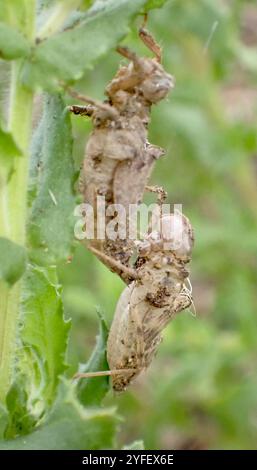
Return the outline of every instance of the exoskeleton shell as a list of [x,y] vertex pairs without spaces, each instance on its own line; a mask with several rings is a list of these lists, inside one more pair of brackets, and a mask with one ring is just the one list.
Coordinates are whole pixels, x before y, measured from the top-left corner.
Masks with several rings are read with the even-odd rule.
[[[189,262],[193,243],[193,234],[191,225],[188,219],[180,214],[182,231],[173,232],[167,237],[167,227],[176,226],[178,215],[162,216],[163,225],[166,229],[166,236],[152,232],[145,240],[149,243],[147,252],[145,243],[144,245],[143,255],[137,259],[137,273],[140,278],[125,288],[118,302],[109,335],[107,346],[107,359],[111,370],[125,369],[124,374],[113,375],[113,389],[121,392],[141,370],[148,367],[162,338],[161,333],[165,327],[177,313],[190,306],[192,301],[191,294],[185,286],[185,281],[189,274],[185,266]],[[175,245],[177,249],[172,249],[165,247],[165,241]],[[127,371],[131,369],[131,373]]]

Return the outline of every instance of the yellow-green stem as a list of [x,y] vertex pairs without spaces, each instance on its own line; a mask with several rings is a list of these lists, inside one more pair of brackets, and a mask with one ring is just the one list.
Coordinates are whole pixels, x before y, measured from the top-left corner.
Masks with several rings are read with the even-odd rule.
[[[24,87],[21,80],[21,76],[22,60],[18,60],[12,63],[8,127],[14,138],[22,151],[23,155],[16,158],[14,162],[13,172],[9,181],[2,189],[1,196],[4,202],[5,214],[4,224],[1,224],[1,231],[0,236],[4,236],[21,245],[25,246],[26,236],[27,191],[29,156],[29,147],[31,132],[32,115],[33,93]],[[16,339],[18,328],[20,301],[20,293],[21,287],[19,281],[11,288],[1,280],[0,285],[0,401],[4,402],[6,394],[12,380],[12,372],[15,359]],[[30,4],[27,21],[24,21],[24,34],[31,40],[34,35],[34,18],[35,4],[35,0],[28,0],[26,7]]]

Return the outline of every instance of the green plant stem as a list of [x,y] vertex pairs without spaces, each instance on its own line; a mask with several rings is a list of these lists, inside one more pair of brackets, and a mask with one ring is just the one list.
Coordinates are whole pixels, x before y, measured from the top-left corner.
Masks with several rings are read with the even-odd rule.
[[[21,60],[12,63],[9,114],[9,120],[8,125],[9,129],[22,151],[23,155],[15,159],[12,175],[8,183],[3,187],[1,196],[5,199],[5,223],[2,227],[2,235],[21,245],[25,246],[26,236],[27,188],[28,176],[29,154],[29,147],[31,131],[32,115],[33,93],[23,87],[20,78],[20,73],[22,65]],[[0,284],[0,402],[4,400],[12,379],[13,366],[15,358],[16,334],[18,330],[20,297],[21,287],[20,281],[11,287],[1,281]],[[28,36],[33,37],[34,33],[34,15],[31,14],[31,8],[35,6],[34,0],[28,0],[32,7],[29,9],[30,29],[27,20],[25,23],[26,28],[24,32]]]

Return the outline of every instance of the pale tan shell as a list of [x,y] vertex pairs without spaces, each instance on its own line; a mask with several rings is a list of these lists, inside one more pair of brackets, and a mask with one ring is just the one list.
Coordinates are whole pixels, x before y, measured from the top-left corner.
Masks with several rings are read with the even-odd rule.
[[[110,331],[107,346],[107,359],[111,370],[124,369],[131,369],[131,373],[118,374],[113,376],[112,381],[114,390],[122,391],[141,370],[147,368],[151,362],[161,338],[161,334],[164,328],[177,313],[190,306],[192,300],[190,292],[185,287],[185,280],[189,274],[184,265],[189,261],[193,244],[193,236],[191,224],[187,218],[182,216],[184,251],[180,246],[179,253],[175,251],[165,251],[160,243],[156,244],[161,238],[161,233],[158,241],[151,233],[148,238],[155,245],[143,258],[139,256],[137,273],[142,277],[138,280],[133,281],[123,292],[117,305]],[[166,224],[168,216],[172,220],[176,215],[166,216]]]
[[[151,106],[165,98],[174,84],[174,78],[166,72],[161,64],[161,49],[150,34],[144,28],[140,28],[139,35],[148,48],[155,54],[155,58],[141,58],[124,46],[116,49],[131,62],[127,65],[120,68],[116,75],[106,88],[107,102],[101,103],[88,98],[84,100],[91,105],[82,110],[77,106],[70,107],[74,113],[92,117],[94,127],[86,147],[86,154],[82,169],[80,187],[85,203],[89,203],[95,209],[97,195],[105,196],[107,205],[114,204],[122,204],[126,210],[130,205],[141,202],[146,185],[155,161],[164,153],[159,147],[149,144],[147,135]],[[193,234],[191,225],[187,218],[182,217],[182,238],[178,247],[178,232],[173,231],[169,237],[169,222],[176,223],[177,214],[162,217],[164,231],[152,231],[139,246],[139,254],[134,271],[129,265],[133,251],[130,239],[112,241],[107,238],[101,241],[94,238],[89,246],[96,256],[110,269],[118,274],[128,285],[121,296],[116,309],[107,344],[107,356],[110,368],[109,375],[113,375],[113,388],[119,391],[124,390],[134,377],[150,364],[161,338],[161,334],[166,325],[176,314],[190,305],[192,301],[191,293],[184,285],[189,273],[185,266],[190,260],[193,243]],[[98,373],[103,376],[104,371]]]
[[[147,128],[150,118],[151,105],[158,102],[165,97],[173,86],[173,79],[155,59],[138,57],[133,53],[128,52],[132,62],[120,69],[114,78],[106,88],[106,93],[109,98],[109,103],[103,107],[90,108],[90,113],[94,127],[87,143],[80,181],[80,190],[83,194],[84,202],[90,204],[95,212],[97,195],[105,196],[107,205],[114,204],[122,204],[126,211],[130,204],[137,204],[141,202],[146,185],[156,159],[163,155],[163,150],[156,146],[149,144],[147,140]],[[128,266],[133,250],[129,241],[126,246],[119,239],[116,244],[107,239],[105,243],[97,240],[92,240],[91,245],[103,254],[112,257]],[[121,271],[114,269],[128,284],[129,280]],[[96,234],[97,230],[97,219],[95,218],[94,225]],[[108,107],[116,112],[108,115]],[[104,255],[99,257],[108,267],[108,262],[104,261]]]

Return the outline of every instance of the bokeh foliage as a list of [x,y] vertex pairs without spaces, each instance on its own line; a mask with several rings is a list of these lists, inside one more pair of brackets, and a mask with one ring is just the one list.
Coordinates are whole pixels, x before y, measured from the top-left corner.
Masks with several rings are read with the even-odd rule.
[[[150,141],[167,149],[166,157],[157,162],[151,182],[163,185],[168,192],[170,203],[182,203],[184,212],[193,222],[196,240],[191,270],[191,277],[197,314],[196,319],[187,312],[181,314],[166,330],[164,339],[151,369],[128,391],[118,398],[109,393],[105,403],[117,405],[124,420],[119,437],[120,445],[135,439],[144,439],[146,448],[256,448],[257,436],[257,381],[256,370],[257,348],[257,300],[256,295],[257,223],[256,118],[257,35],[253,33],[257,26],[255,3],[246,1],[170,0],[162,9],[151,12],[148,27],[163,46],[165,68],[176,77],[176,86],[169,99],[154,109],[150,129]],[[67,314],[73,317],[72,340],[70,347],[71,372],[76,369],[77,361],[85,361],[91,350],[97,326],[96,305],[100,305],[110,323],[122,283],[82,247],[78,247],[72,263],[62,267],[60,272],[64,287],[64,303]],[[103,90],[116,71],[121,58],[111,51],[77,86],[84,94],[103,99]],[[73,131],[75,139],[74,157],[78,167],[83,156],[84,145],[91,126],[86,119],[73,117]],[[124,42],[142,54],[149,53],[139,41],[136,27]]]
[[[1,396],[0,413],[0,436],[10,440],[0,444],[1,449],[72,448],[155,448],[257,448],[257,387],[256,370],[257,346],[256,290],[257,166],[256,112],[257,38],[257,10],[254,2],[221,0],[132,0],[37,0],[36,42],[32,25],[34,0],[0,1],[1,96],[0,131],[0,195],[12,189],[10,220],[15,213],[22,233],[25,219],[19,212],[21,198],[25,201],[26,187],[9,185],[25,159],[33,97],[39,124],[32,140],[26,250],[23,236],[17,239],[15,230],[5,234],[6,220],[0,217],[0,286],[7,299],[9,290],[17,297],[13,312],[15,334],[5,352],[9,364],[15,363],[11,385],[5,399]],[[197,316],[184,312],[169,325],[158,354],[149,370],[124,394],[115,397],[111,391],[99,405],[109,387],[107,377],[76,382],[70,380],[77,369],[93,371],[106,368],[105,347],[107,328],[102,316],[110,323],[123,284],[80,245],[74,243],[72,233],[72,211],[78,197],[74,194],[74,182],[82,160],[91,124],[86,118],[72,117],[72,129],[64,98],[63,81],[98,99],[103,99],[105,87],[122,61],[113,48],[126,36],[124,43],[141,54],[150,54],[139,40],[137,30],[145,8],[153,9],[147,26],[163,47],[165,68],[176,77],[176,86],[169,99],[153,109],[149,141],[166,148],[166,156],[158,161],[151,180],[168,190],[170,203],[182,203],[184,212],[194,224],[196,242],[191,269],[191,277]],[[12,101],[8,118],[8,82],[12,70]],[[53,93],[44,100],[37,93],[41,90]],[[72,322],[68,356],[66,350],[71,318]],[[7,383],[6,377],[1,376],[1,395]],[[8,324],[8,316],[2,315],[1,329]],[[116,432],[119,415],[123,417],[117,439]],[[95,343],[100,311],[101,329]],[[72,133],[75,169],[72,161]],[[47,23],[53,12],[54,22]],[[21,276],[21,299],[18,291]],[[40,101],[45,101],[42,114]],[[146,196],[147,201],[153,201],[153,196]],[[73,260],[71,254],[75,244]]]

